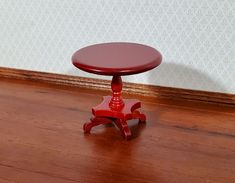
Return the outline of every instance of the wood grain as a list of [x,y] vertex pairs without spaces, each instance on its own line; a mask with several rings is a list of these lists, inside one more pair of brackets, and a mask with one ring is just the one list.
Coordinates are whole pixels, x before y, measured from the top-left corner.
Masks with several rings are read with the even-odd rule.
[[[123,92],[126,93],[147,97],[151,97],[155,100],[164,98],[165,99],[180,99],[197,101],[214,103],[221,104],[235,105],[235,94],[231,94],[214,92],[203,91],[169,87],[157,86],[141,84],[131,83],[124,82]],[[10,68],[6,68],[0,67],[0,77],[5,78],[11,78],[24,80],[28,80],[46,83],[67,86],[87,88],[96,89],[94,90],[110,91],[111,78],[108,80],[89,78],[74,76],[58,74],[24,70]]]
[[[120,182],[148,182],[171,183],[187,182],[194,183],[202,182],[225,183],[235,182],[235,106],[228,106],[214,105],[207,103],[167,99],[157,100],[141,98],[143,103],[142,107],[147,116],[147,125],[138,125],[135,120],[128,122],[134,137],[129,141],[123,140],[119,131],[113,125],[99,126],[93,129],[91,134],[84,134],[82,128],[83,123],[91,117],[91,108],[102,100],[102,95],[107,94],[107,91],[100,91],[83,88],[58,85],[52,85],[28,81],[9,79],[1,79],[0,103],[0,182],[9,183],[15,182],[20,183],[45,182],[52,183],[97,182],[115,183]],[[134,96],[126,94],[126,98]]]

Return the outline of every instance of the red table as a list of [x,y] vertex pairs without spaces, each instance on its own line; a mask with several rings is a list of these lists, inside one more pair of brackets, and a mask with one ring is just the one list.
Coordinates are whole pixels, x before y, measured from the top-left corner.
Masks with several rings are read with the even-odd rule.
[[127,139],[131,136],[131,132],[127,124],[127,120],[134,119],[139,119],[140,122],[146,122],[146,116],[138,111],[137,109],[141,107],[140,101],[135,99],[122,99],[121,95],[122,87],[122,81],[121,76],[135,74],[147,71],[156,67],[161,64],[162,57],[160,53],[155,49],[151,47],[145,45],[133,43],[117,42],[112,43],[107,43],[92,45],[81,49],[74,53],[72,57],[73,65],[80,69],[84,71],[101,75],[106,75],[113,76],[111,85],[112,91],[112,96],[105,96],[103,102],[97,106],[92,108],[92,112],[94,116],[90,122],[84,124],[84,132],[89,133],[92,127],[102,124],[105,124],[114,122],[123,134],[123,136]]

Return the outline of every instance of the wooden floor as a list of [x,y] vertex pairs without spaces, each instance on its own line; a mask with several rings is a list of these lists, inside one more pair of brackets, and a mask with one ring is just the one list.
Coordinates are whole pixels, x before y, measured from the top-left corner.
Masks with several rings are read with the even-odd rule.
[[[235,183],[235,107],[219,106],[194,102],[161,100],[139,97],[143,103],[142,107],[147,116],[147,125],[140,125],[134,120],[129,123],[134,137],[129,141],[124,141],[116,127],[111,125],[95,127],[90,135],[83,135],[82,125],[91,117],[91,107],[102,101],[101,96],[108,93],[85,89],[53,86],[31,82],[1,79],[0,84],[0,183],[7,183],[20,182],[25,183],[43,183],[106,182],[110,183],[121,182],[130,182],[141,183],[146,182],[169,183]],[[138,97],[127,95],[125,97]]]

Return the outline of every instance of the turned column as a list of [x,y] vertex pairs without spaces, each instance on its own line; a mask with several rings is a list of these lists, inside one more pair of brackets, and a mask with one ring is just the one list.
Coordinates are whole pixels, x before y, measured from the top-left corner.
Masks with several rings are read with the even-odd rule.
[[112,91],[113,96],[112,97],[109,104],[110,108],[116,110],[120,110],[124,107],[124,103],[121,96],[122,86],[122,81],[121,76],[113,76],[111,85]]

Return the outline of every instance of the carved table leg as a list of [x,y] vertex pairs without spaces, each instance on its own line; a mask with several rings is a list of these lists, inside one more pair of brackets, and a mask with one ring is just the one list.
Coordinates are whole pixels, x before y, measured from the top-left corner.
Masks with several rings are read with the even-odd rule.
[[146,121],[146,116],[138,111],[139,110],[134,110],[136,111],[133,111],[132,115],[132,119],[139,119],[140,124],[141,123],[145,123]]
[[122,81],[121,76],[113,76],[111,85],[112,91],[113,96],[112,97],[110,101],[109,105],[111,109],[119,111],[120,110],[124,107],[124,103],[121,96],[122,86]]
[[131,136],[131,132],[126,121],[122,119],[115,119],[114,121],[115,123],[122,133],[124,138],[127,139],[129,139]]
[[141,107],[141,102],[135,99],[122,99],[121,95],[122,87],[122,81],[121,76],[113,76],[112,82],[111,84],[112,92],[113,96],[105,96],[102,103],[97,106],[92,108],[92,112],[94,116],[94,118],[92,118],[90,122],[84,124],[83,128],[85,133],[89,133],[92,128],[93,127],[101,124],[105,124],[114,122],[118,128],[119,128],[123,135],[124,139],[129,139],[131,136],[131,132],[128,126],[127,121],[128,120],[135,119],[139,119],[139,123],[144,123],[146,120],[146,116],[138,111],[137,109]]
[[109,118],[99,117],[93,117],[95,118],[91,118],[90,121],[90,122],[85,123],[83,126],[84,132],[86,133],[90,133],[91,128],[98,125],[102,124],[106,124],[111,123],[114,121]]

